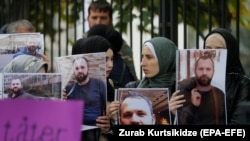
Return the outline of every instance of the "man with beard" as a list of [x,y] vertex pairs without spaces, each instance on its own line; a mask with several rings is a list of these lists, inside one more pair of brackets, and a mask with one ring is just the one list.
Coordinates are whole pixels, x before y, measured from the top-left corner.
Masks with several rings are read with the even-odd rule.
[[153,108],[151,100],[147,97],[139,93],[135,92],[129,92],[128,94],[123,97],[121,101],[120,112],[120,125],[154,125],[156,120],[155,114],[153,112]]
[[[37,37],[33,36],[29,37],[28,37],[26,41],[26,46],[18,50],[15,50],[15,55],[14,53],[13,58],[17,57],[17,56],[25,54],[34,56],[38,58],[38,59],[42,59],[44,61],[48,64],[48,73],[50,70],[50,61],[46,55],[40,52],[38,52],[41,48],[39,42],[40,42]],[[36,32],[35,28],[30,21],[29,21],[25,19],[19,19],[21,20],[14,21],[6,25],[6,34],[10,34],[29,33],[34,33]]]
[[96,120],[99,116],[104,115],[106,107],[106,86],[104,82],[100,79],[94,78],[89,77],[88,73],[89,69],[89,65],[87,59],[83,57],[77,57],[73,62],[74,75],[77,82],[72,85],[66,87],[66,92],[68,101],[69,100],[83,100],[84,102],[84,107],[83,111],[84,111],[83,115],[83,119],[82,123],[85,125],[90,125],[95,126],[96,124]]
[[40,59],[42,56],[38,51],[40,47],[39,46],[39,42],[37,38],[35,37],[29,37],[28,39],[27,37],[26,46],[27,47],[24,47],[18,52],[13,55],[13,58],[17,57],[17,56],[25,54],[35,56]]
[[225,101],[225,95],[223,91],[216,87],[211,85],[211,83],[214,73],[214,63],[213,59],[207,56],[202,56],[198,58],[195,64],[195,77],[190,79],[184,80],[178,83],[178,87],[180,91],[180,94],[184,94],[184,96],[186,101],[183,105],[183,107],[179,108],[177,113],[178,119],[178,124],[199,124],[197,125],[206,124],[226,124]]
[[20,79],[13,79],[11,83],[11,86],[10,87],[12,92],[9,96],[9,98],[16,99],[36,99],[36,96],[30,95],[32,94],[26,93],[23,89],[23,85],[21,83]]

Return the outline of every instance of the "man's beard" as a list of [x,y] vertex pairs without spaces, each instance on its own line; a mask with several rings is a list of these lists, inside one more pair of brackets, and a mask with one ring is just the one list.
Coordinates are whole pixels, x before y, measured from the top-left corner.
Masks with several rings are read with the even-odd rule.
[[211,83],[212,79],[208,77],[203,75],[203,76],[197,78],[197,83],[202,86],[209,86]]
[[35,52],[37,48],[36,46],[32,46],[28,47],[28,52],[31,53],[35,53]]
[[76,78],[77,82],[82,83],[80,82],[84,82],[87,78],[88,74],[80,73],[82,74],[78,74]]
[[12,91],[14,93],[17,95],[20,95],[22,93],[22,89],[20,88],[13,88]]

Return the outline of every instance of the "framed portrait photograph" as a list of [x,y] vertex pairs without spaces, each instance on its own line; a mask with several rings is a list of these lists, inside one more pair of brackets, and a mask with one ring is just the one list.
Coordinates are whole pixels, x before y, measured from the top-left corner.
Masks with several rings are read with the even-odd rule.
[[120,103],[120,108],[117,115],[117,124],[120,125],[172,125],[171,116],[168,105],[169,99],[169,89],[167,88],[119,88],[116,92],[116,98],[114,98],[121,102]]
[[2,75],[3,85],[2,98],[5,99],[9,98],[10,99],[57,99],[61,99],[61,86],[62,78],[60,73],[3,73]]
[[185,102],[183,106],[177,110],[177,124],[183,125],[184,124],[201,125],[206,124],[219,125],[217,124],[223,125],[227,124],[226,99],[225,87],[226,67],[227,49],[183,49],[177,51],[177,61],[176,66],[177,70],[176,75],[176,89],[179,90],[181,95],[184,95]]
[[38,58],[42,59],[39,54],[40,53],[44,54],[45,53],[44,44],[44,38],[43,34],[39,33],[14,33],[12,34],[0,34],[0,61],[1,59],[0,68],[0,72],[2,72],[3,68],[13,59],[18,56],[24,54],[31,54],[37,57]]
[[96,126],[96,118],[102,115],[106,115],[107,95],[106,69],[106,52],[101,52],[99,53],[92,53],[73,55],[57,57],[56,60],[57,68],[57,72],[62,74],[62,88],[61,86],[63,92],[67,98],[66,100],[80,100],[84,101],[85,107],[84,105],[82,124],[88,126]]

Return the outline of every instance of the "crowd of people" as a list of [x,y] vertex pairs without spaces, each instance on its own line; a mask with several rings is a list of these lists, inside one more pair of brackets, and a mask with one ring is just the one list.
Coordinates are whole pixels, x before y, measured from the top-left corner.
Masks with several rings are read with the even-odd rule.
[[[140,65],[144,74],[143,78],[139,80],[135,72],[132,48],[122,39],[122,35],[113,28],[112,21],[112,7],[107,1],[93,1],[90,5],[88,11],[88,21],[90,30],[82,35],[84,36],[73,43],[72,50],[72,55],[91,53],[106,52],[106,82],[89,76],[89,64],[88,59],[81,57],[74,59],[72,63],[73,74],[75,78],[75,83],[62,89],[62,99],[67,100],[83,100],[85,104],[83,112],[83,119],[82,124],[89,125],[96,125],[99,129],[98,134],[89,131],[84,133],[83,140],[105,140],[110,141],[114,140],[113,128],[117,125],[117,119],[121,125],[130,125],[155,124],[155,117],[151,101],[138,93],[134,94],[129,94],[121,101],[115,99],[115,90],[119,88],[169,88],[170,93],[168,110],[171,112],[171,117],[175,122],[172,124],[209,124],[214,125],[218,124],[227,125],[236,125],[240,124],[240,103],[249,101],[250,97],[250,79],[246,76],[239,57],[239,46],[235,37],[227,30],[223,28],[217,28],[208,33],[204,40],[203,49],[226,49],[227,53],[225,89],[225,93],[215,86],[211,85],[214,72],[214,63],[212,57],[202,56],[197,59],[194,67],[195,76],[184,82],[177,82],[176,77],[176,61],[178,48],[174,42],[165,37],[154,37],[144,42],[141,53],[142,59]],[[13,60],[4,67],[3,73],[43,73],[50,72],[50,66],[48,58],[43,54],[36,52],[37,45],[34,40],[27,40],[27,48],[25,48],[13,56]],[[20,33],[35,32],[34,27],[26,20],[21,20],[9,24],[6,28],[5,33]],[[17,79],[12,81],[11,85],[12,91],[9,97],[16,98],[33,98],[28,94],[23,92],[21,80]],[[138,105],[150,108],[144,110],[138,110]],[[218,103],[218,99],[226,99],[222,102]],[[205,98],[209,104],[204,103]],[[212,110],[214,112],[206,112]],[[137,102],[130,102],[133,100]]]

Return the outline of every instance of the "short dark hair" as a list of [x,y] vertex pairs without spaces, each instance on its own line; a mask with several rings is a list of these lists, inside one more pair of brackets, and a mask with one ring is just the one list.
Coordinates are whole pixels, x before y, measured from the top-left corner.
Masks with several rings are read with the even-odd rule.
[[92,1],[89,6],[88,9],[88,15],[90,15],[90,11],[93,10],[98,10],[102,12],[109,12],[110,19],[112,20],[112,16],[113,10],[111,5],[105,0],[95,0],[97,1]]

